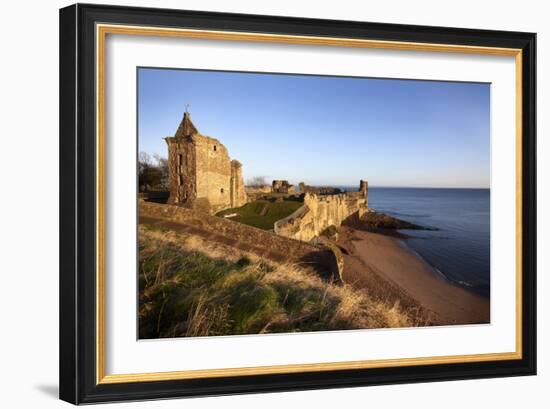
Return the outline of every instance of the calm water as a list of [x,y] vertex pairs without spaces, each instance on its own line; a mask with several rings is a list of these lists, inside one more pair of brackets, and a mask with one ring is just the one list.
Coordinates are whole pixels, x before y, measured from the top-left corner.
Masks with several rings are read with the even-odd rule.
[[437,189],[415,188],[381,188],[371,187],[369,191],[369,206],[376,210],[419,225],[440,229],[435,231],[401,230],[412,238],[407,239],[407,244],[451,281],[471,289],[485,296],[489,296],[490,284],[490,189]]

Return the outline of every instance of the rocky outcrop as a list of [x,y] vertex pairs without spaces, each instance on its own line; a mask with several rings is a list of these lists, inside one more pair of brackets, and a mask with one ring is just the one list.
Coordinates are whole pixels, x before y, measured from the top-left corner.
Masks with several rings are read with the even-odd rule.
[[376,232],[376,231],[399,230],[437,230],[437,229],[419,225],[382,213],[374,211],[369,211],[356,220],[351,223],[352,226],[359,229]]

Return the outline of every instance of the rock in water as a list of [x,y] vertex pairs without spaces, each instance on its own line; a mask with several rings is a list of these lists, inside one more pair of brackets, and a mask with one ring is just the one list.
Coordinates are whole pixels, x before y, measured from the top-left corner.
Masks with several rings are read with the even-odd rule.
[[392,230],[408,229],[413,230],[437,230],[435,229],[418,225],[393,217],[383,213],[372,211],[373,212],[368,212],[363,215],[360,220],[361,227],[371,230],[387,229]]

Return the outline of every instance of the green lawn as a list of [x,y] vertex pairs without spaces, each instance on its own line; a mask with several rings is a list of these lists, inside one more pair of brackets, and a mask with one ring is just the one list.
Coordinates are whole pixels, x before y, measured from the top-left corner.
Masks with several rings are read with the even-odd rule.
[[220,217],[228,214],[237,213],[237,216],[227,219],[249,225],[266,230],[272,230],[275,222],[291,214],[303,205],[303,202],[293,198],[286,198],[282,201],[278,202],[274,200],[270,200],[262,199],[251,202],[239,208],[226,209],[216,214]]

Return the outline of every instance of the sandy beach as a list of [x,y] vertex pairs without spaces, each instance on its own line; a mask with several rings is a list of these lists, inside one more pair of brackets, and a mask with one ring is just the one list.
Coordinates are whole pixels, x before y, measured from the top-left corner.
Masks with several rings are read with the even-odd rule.
[[343,279],[355,287],[364,289],[373,295],[391,301],[398,301],[405,308],[420,308],[425,316],[427,312],[433,324],[441,325],[485,323],[490,322],[490,304],[488,299],[450,283],[436,270],[426,262],[416,253],[407,247],[406,243],[401,239],[381,234],[340,227],[338,244],[347,252]]

